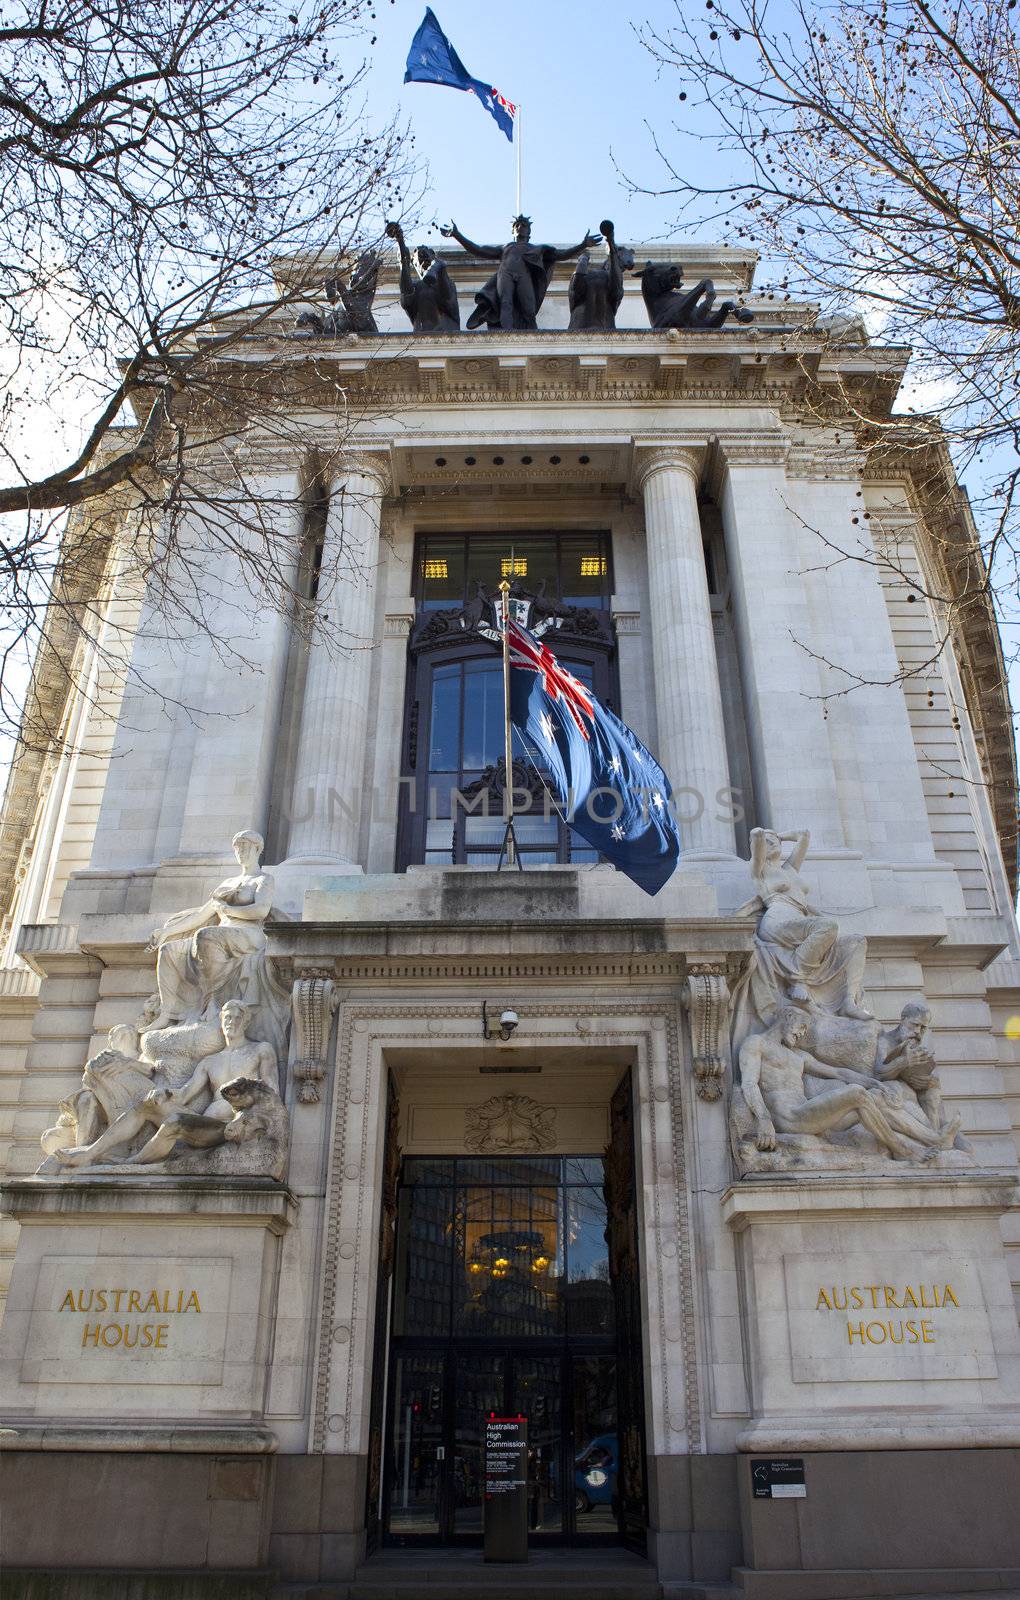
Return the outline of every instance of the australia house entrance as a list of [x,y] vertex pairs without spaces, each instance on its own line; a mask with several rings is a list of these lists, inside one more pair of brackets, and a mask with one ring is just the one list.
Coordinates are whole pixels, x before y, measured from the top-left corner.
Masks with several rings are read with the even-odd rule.
[[643,1407],[634,1206],[627,1116],[607,1154],[569,1156],[515,1155],[404,1159],[399,1180],[386,1407],[382,1534],[389,1544],[481,1542],[483,1517],[484,1423],[490,1413],[528,1417],[528,1537],[539,1543],[643,1542],[645,1519]]

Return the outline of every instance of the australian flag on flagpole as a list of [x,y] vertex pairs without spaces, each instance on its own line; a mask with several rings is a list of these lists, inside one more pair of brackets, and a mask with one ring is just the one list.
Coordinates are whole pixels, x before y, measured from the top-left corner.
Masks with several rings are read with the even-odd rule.
[[427,8],[423,20],[412,41],[407,60],[404,82],[432,83],[474,93],[493,117],[508,139],[512,142],[517,108],[495,89],[470,75],[440,26],[431,8]]
[[547,646],[510,616],[510,711],[512,724],[525,739],[568,824],[647,893],[654,896],[672,875],[680,855],[680,835],[675,817],[670,809],[671,785],[659,764],[633,732],[566,670]]

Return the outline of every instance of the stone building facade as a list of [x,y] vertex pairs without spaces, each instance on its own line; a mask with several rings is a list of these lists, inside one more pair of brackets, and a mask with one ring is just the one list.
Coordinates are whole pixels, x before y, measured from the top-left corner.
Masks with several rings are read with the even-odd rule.
[[[557,267],[535,331],[409,333],[389,263],[375,301],[379,335],[331,339],[285,319],[243,359],[305,383],[288,435],[246,439],[246,472],[273,499],[310,606],[324,581],[348,647],[336,649],[251,600],[241,557],[210,572],[211,630],[176,640],[120,558],[132,511],[120,510],[102,559],[63,578],[97,603],[99,641],[76,648],[72,690],[57,648],[40,655],[27,713],[60,731],[48,753],[32,743],[14,766],[0,829],[0,1160],[2,1164],[0,1396],[10,1569],[189,1572],[191,1582],[367,1582],[373,1553],[477,1543],[482,1533],[482,1419],[506,1407],[529,1416],[531,1544],[627,1546],[662,1585],[741,1579],[748,1595],[842,1596],[1015,1586],[1020,1568],[1015,1512],[1020,1426],[1016,1180],[1020,1074],[1009,1018],[1020,1012],[1015,766],[1004,668],[965,501],[938,455],[856,448],[851,406],[892,405],[906,353],[824,334],[805,308],[754,295],[752,256],[692,246],[683,261],[754,310],[753,323],[656,331],[630,278],[614,330],[570,330],[569,265]],[[546,641],[655,751],[673,782],[685,853],[669,885],[650,900],[541,809],[520,822],[523,872],[499,870],[500,660],[474,626],[502,576],[555,624]],[[489,267],[450,251],[463,314]],[[187,1110],[152,1100],[206,1074]],[[336,392],[359,420],[338,456]],[[214,1103],[233,1132],[201,1145]],[[488,820],[455,796],[495,798]]]

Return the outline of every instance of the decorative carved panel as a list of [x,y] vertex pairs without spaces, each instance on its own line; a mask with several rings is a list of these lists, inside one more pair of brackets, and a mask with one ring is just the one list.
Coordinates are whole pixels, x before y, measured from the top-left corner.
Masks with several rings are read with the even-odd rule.
[[518,1153],[548,1150],[555,1144],[556,1107],[538,1105],[531,1097],[509,1093],[491,1097],[475,1106],[465,1108],[465,1126],[464,1143],[467,1149],[476,1153]]

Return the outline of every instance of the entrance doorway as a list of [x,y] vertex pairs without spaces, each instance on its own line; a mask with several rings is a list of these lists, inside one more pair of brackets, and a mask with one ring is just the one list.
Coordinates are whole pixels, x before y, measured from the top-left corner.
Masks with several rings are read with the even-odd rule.
[[529,1532],[546,1539],[617,1537],[618,1413],[615,1357],[566,1351],[560,1354],[536,1354],[516,1345],[497,1351],[452,1349],[445,1354],[405,1354],[396,1358],[393,1431],[395,1473],[390,1498],[390,1538],[426,1535],[445,1542],[482,1534],[484,1421],[490,1412],[528,1417]]
[[640,1350],[632,1211],[619,1187],[619,1164],[604,1156],[525,1157],[408,1159],[402,1164],[398,1195],[384,1449],[382,1537],[395,1544],[481,1542],[483,1519],[484,1425],[490,1413],[528,1417],[528,1529],[534,1542],[639,1542],[645,1519],[642,1379],[632,1360]]

